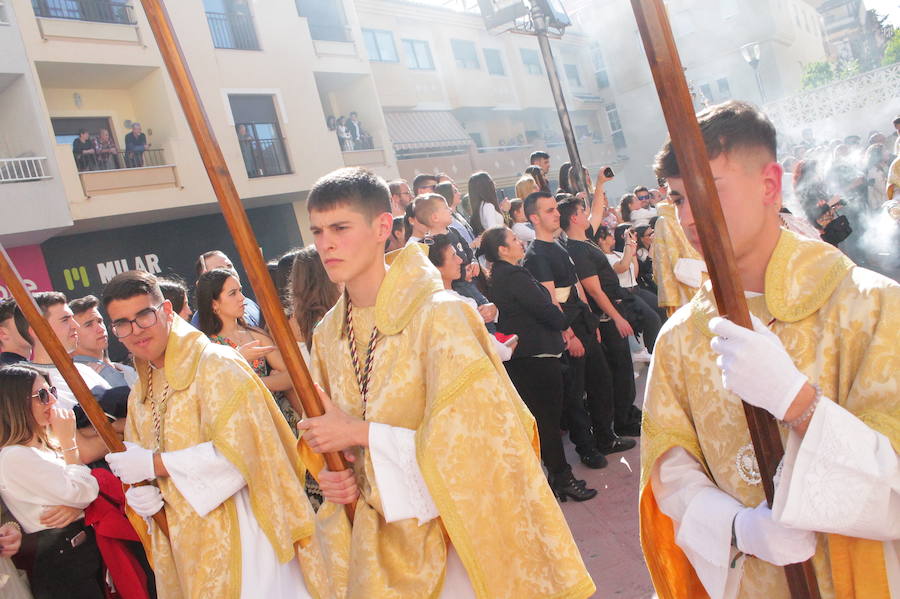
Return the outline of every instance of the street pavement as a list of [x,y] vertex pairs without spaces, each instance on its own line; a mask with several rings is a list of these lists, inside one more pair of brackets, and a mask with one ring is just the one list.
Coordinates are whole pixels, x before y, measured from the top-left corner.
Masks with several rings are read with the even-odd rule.
[[[629,451],[608,456],[609,466],[599,470],[593,470],[582,465],[566,435],[564,443],[568,460],[576,477],[587,481],[589,487],[598,489],[598,495],[593,499],[579,503],[569,500],[561,505],[584,561],[597,587],[596,597],[608,598],[615,597],[630,599],[651,599],[656,597],[641,552],[638,529],[638,492],[640,472],[639,444]],[[640,365],[636,368],[640,374],[637,383],[638,406],[642,405],[646,375],[646,365]]]

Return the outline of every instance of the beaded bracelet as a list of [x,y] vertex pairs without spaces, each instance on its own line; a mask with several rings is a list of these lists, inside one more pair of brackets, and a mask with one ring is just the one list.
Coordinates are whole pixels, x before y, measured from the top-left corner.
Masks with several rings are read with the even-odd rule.
[[17,522],[13,520],[9,520],[11,521],[3,522],[0,526],[4,526],[9,525],[16,529],[21,533],[22,533],[22,531],[21,527],[18,522]]
[[823,395],[821,388],[817,384],[812,384],[816,395],[808,407],[800,416],[793,420],[789,421],[781,421],[780,424],[790,429],[794,429],[808,421],[814,413],[817,406]]

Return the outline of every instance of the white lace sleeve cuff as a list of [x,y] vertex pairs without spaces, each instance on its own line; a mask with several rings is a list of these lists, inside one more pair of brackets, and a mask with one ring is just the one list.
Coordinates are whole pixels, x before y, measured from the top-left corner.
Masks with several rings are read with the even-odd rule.
[[682,549],[700,579],[711,599],[731,599],[737,596],[742,574],[742,562],[738,561],[735,568],[730,567],[737,553],[731,545],[731,534],[733,518],[744,506],[719,488],[708,478],[699,463],[681,447],[675,447],[666,452],[658,461],[651,476],[652,491],[662,512],[672,519],[675,527],[677,545]]
[[191,506],[200,516],[204,517],[245,486],[246,482],[240,472],[223,456],[215,448],[212,442],[206,442],[190,448],[161,454],[161,458],[172,481]]
[[897,455],[888,438],[872,429],[844,408],[825,398],[821,398],[803,438],[792,432],[789,436],[780,479],[773,504],[773,517],[779,523],[796,528],[883,541],[900,539],[900,466]]
[[375,481],[380,493],[385,520],[391,522],[412,518],[416,518],[421,525],[437,517],[439,512],[433,501],[416,460],[415,437],[415,430],[371,422],[369,432],[369,449],[375,476]]

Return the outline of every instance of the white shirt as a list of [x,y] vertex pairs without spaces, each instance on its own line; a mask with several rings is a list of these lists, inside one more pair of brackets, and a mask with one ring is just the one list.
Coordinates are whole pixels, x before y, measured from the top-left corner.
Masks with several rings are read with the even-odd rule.
[[640,208],[633,211],[631,213],[630,221],[633,227],[648,226],[651,219],[657,215],[657,210],[655,206],[651,206],[648,208]]
[[18,445],[0,448],[0,496],[27,534],[47,529],[39,522],[45,507],[63,505],[84,510],[98,495],[99,487],[89,468],[83,465],[68,465],[54,450]]
[[[621,287],[626,288],[634,287],[637,285],[636,280],[636,269],[633,262],[631,262],[628,269],[622,272],[617,273]],[[609,263],[613,267],[622,260],[624,254],[617,252],[613,252],[605,255]]]
[[535,230],[529,227],[527,223],[514,223],[512,226],[512,230],[515,234],[522,242],[527,244],[533,241],[536,237]]
[[483,229],[486,230],[496,226],[503,226],[505,223],[503,216],[492,204],[485,202],[480,206],[479,213]]

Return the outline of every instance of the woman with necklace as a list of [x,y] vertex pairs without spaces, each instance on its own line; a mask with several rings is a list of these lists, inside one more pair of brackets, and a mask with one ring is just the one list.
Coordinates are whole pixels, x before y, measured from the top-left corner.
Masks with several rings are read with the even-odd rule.
[[244,319],[244,298],[240,281],[234,271],[227,269],[214,269],[201,274],[197,284],[198,328],[214,342],[233,347],[244,357],[268,389],[275,394],[275,399],[288,421],[293,426],[298,418],[282,393],[291,389],[291,381],[284,362],[272,340],[263,330],[247,325]]

